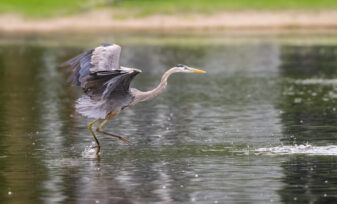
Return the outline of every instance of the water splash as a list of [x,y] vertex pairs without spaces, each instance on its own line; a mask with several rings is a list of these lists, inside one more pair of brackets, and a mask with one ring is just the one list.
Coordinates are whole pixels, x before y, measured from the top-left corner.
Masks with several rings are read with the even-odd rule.
[[308,85],[318,84],[323,85],[333,85],[337,84],[337,79],[325,79],[315,78],[317,79],[313,78],[315,79],[309,79],[295,80],[296,85],[297,84]]
[[[96,158],[99,156],[96,153],[96,151],[94,147],[97,145],[94,142],[90,145],[85,147],[84,151],[82,153],[82,157],[87,158]],[[101,153],[102,152],[98,153],[101,154]]]
[[322,146],[315,146],[308,144],[304,144],[306,145],[283,146],[279,146],[266,148],[259,148],[254,151],[254,152],[258,153],[273,154],[278,154],[282,155],[289,154],[298,154],[317,155],[328,155],[337,156],[337,147],[336,145]]

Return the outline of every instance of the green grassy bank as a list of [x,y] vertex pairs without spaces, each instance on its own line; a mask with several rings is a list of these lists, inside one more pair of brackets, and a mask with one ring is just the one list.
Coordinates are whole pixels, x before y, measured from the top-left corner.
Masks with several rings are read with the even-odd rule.
[[337,0],[234,0],[236,1],[228,0],[0,0],[0,13],[15,13],[23,15],[27,17],[51,17],[67,15],[95,9],[100,8],[110,8],[116,11],[121,10],[124,16],[145,16],[155,14],[179,14],[181,15],[193,13],[204,13],[206,14],[224,11],[236,11],[255,10],[259,11],[264,10],[270,11],[289,10],[302,10],[306,11],[319,10],[337,10]]
[[333,0],[234,0],[187,0],[140,0],[142,1],[134,0],[128,0],[120,2],[119,6],[123,8],[128,8],[136,11],[146,15],[153,14],[171,14],[198,13],[209,13],[225,11],[246,11],[253,10],[262,11],[266,10],[268,11],[291,10],[330,10],[337,9],[337,1]]

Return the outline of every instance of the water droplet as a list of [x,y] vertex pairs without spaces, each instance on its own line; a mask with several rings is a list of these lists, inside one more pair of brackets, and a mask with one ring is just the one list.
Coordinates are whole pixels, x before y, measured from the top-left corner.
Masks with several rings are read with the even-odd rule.
[[162,186],[163,189],[167,189],[166,188],[165,184],[164,186]]
[[12,195],[12,192],[10,191],[9,190],[8,195]]
[[179,186],[182,188],[185,186],[181,185]]
[[292,199],[296,201],[297,199],[297,197],[295,197]]
[[97,203],[97,204],[101,202],[98,200],[96,200],[95,203]]
[[295,98],[294,101],[294,103],[301,103],[302,101],[302,99],[300,98]]
[[301,125],[303,122],[303,120],[300,120]]
[[327,194],[324,194],[324,197],[327,197]]
[[328,183],[328,180],[325,180],[325,183]]
[[199,178],[198,174],[195,174],[196,179],[198,176]]

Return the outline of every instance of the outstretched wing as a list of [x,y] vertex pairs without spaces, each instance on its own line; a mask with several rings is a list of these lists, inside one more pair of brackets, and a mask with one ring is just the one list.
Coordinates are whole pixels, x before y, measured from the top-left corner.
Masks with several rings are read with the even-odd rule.
[[90,98],[95,100],[104,99],[111,97],[121,96],[129,94],[129,88],[131,80],[141,71],[137,69],[122,68],[119,64],[119,61],[121,50],[120,46],[113,44],[103,44],[103,45],[83,53],[61,64],[61,66],[71,66],[64,71],[71,73],[70,77],[67,79],[73,84],[82,87],[84,91]]
[[87,78],[84,83],[83,90],[90,98],[95,100],[117,98],[123,97],[129,94],[129,90],[131,81],[140,71],[127,71],[120,69],[121,70],[105,71],[101,71],[89,74]]

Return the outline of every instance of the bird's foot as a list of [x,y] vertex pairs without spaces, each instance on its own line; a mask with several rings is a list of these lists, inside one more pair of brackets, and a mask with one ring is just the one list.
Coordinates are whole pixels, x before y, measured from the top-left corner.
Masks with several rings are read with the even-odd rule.
[[100,146],[95,146],[91,148],[94,149],[95,149],[97,157],[98,156],[100,155]]
[[126,139],[120,136],[117,136],[117,139],[122,141],[128,144],[128,145],[132,145],[132,143]]

